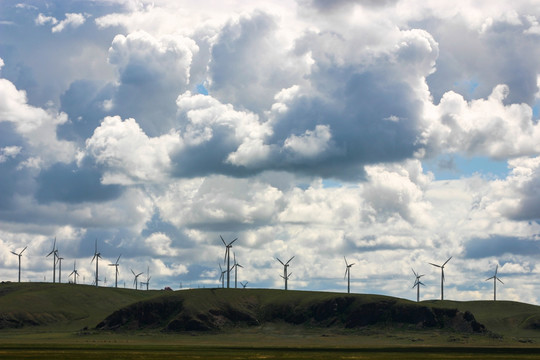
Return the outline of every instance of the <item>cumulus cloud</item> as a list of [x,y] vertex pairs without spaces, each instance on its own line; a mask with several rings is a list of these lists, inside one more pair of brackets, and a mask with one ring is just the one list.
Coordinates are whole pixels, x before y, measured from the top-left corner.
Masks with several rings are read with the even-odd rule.
[[102,181],[105,184],[115,184],[128,185],[146,181],[157,182],[164,180],[170,171],[170,164],[171,160],[169,155],[173,150],[182,146],[181,140],[178,134],[173,132],[159,137],[151,138],[146,135],[134,119],[127,119],[123,121],[119,116],[114,117],[106,117],[101,124],[94,132],[93,136],[86,141],[87,154],[92,157],[97,164],[103,166],[105,170]]
[[540,126],[533,120],[532,109],[528,104],[503,104],[509,92],[508,86],[502,85],[496,86],[487,99],[479,99],[468,102],[460,95],[453,92],[449,92],[445,94],[438,105],[431,110],[432,122],[428,124],[425,135],[429,147],[433,147],[437,151],[462,152],[468,155],[488,156],[497,159],[536,154],[540,151]]
[[51,32],[56,33],[61,32],[68,27],[75,28],[79,27],[85,23],[87,15],[79,13],[65,13],[65,20],[59,20],[52,16],[47,16],[41,13],[40,12],[34,22],[38,25],[52,25]]
[[[536,46],[539,11],[530,1],[419,4],[415,1],[308,1],[260,2],[108,2],[61,2],[53,6],[0,6],[3,27],[11,27],[0,40],[1,48],[14,49],[2,55],[0,89],[0,255],[11,259],[4,268],[8,277],[16,274],[9,251],[35,241],[28,251],[35,265],[28,278],[41,280],[48,266],[42,255],[55,235],[60,238],[68,256],[79,259],[91,255],[96,237],[104,254],[116,258],[121,248],[125,267],[149,268],[154,287],[183,283],[193,286],[217,286],[217,262],[224,261],[220,234],[227,239],[239,238],[233,251],[246,270],[241,276],[257,287],[281,286],[279,265],[272,257],[295,257],[291,288],[343,291],[343,254],[356,263],[353,290],[404,296],[403,281],[413,281],[410,266],[425,274],[427,282],[438,283],[440,275],[426,264],[453,256],[448,275],[448,296],[482,298],[482,291],[462,280],[498,264],[519,288],[507,290],[503,298],[538,300],[540,292],[532,286],[521,286],[539,273],[534,258],[540,227],[538,205],[538,82],[540,49]],[[488,168],[451,180],[425,170],[424,159],[452,159],[457,167],[461,157],[496,159],[509,164],[508,175],[487,176]],[[84,261],[80,272],[90,278],[93,270]],[[426,289],[425,297],[438,297],[438,288]],[[120,277],[132,281],[129,271]]]
[[56,132],[57,126],[66,122],[68,117],[63,113],[58,113],[53,110],[49,111],[28,104],[25,90],[18,90],[10,81],[0,78],[0,122],[8,122],[12,124],[18,134],[24,138],[33,149],[39,162],[43,162],[45,165],[54,162],[68,162],[74,159],[75,153],[75,148],[71,143],[57,139]]

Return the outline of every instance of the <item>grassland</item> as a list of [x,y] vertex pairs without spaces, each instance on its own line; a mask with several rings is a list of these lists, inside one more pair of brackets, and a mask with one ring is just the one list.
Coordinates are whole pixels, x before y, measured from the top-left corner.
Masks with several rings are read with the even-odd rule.
[[[473,313],[477,321],[485,325],[488,331],[481,333],[462,332],[445,328],[416,328],[409,325],[383,323],[353,328],[335,325],[315,326],[310,321],[293,325],[281,317],[255,326],[228,326],[218,331],[197,332],[193,331],[163,332],[162,328],[150,326],[134,330],[106,331],[95,330],[96,325],[115,311],[144,302],[151,303],[166,303],[172,299],[182,299],[184,307],[193,312],[205,312],[227,304],[241,304],[248,307],[256,303],[260,306],[272,305],[284,312],[306,308],[345,295],[332,293],[270,290],[203,289],[173,292],[102,288],[79,285],[37,283],[15,284],[0,284],[0,359],[55,359],[66,358],[89,359],[230,359],[384,359],[391,358],[410,359],[466,359],[475,358],[498,359],[540,359],[540,330],[536,330],[540,317],[540,306],[513,302],[477,301],[473,302],[429,301],[419,303],[424,306],[443,308],[453,308]],[[353,295],[359,297],[359,304],[385,302],[401,305],[416,304],[406,300],[374,295]]]

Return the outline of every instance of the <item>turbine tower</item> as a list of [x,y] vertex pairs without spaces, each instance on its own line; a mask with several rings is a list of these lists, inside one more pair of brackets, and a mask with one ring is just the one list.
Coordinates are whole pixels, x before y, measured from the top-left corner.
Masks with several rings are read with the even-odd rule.
[[132,269],[130,269],[132,273],[134,276],[134,284],[137,291],[138,287],[138,282],[137,280],[140,275],[144,273],[143,272],[136,274],[135,273]]
[[57,282],[56,281],[56,265],[57,261],[58,251],[56,248],[56,237],[55,237],[52,250],[46,257],[50,256],[52,253],[53,257],[53,283]]
[[497,277],[498,266],[497,264],[494,276],[493,276],[485,280],[487,281],[493,279],[494,283],[494,301],[496,301],[496,287],[497,281],[501,282],[501,284],[505,284]]
[[421,277],[425,275],[421,274],[423,275],[419,275],[412,269],[413,272],[416,278],[414,284],[412,288],[417,287],[417,302],[419,302],[420,296],[420,285],[425,286],[420,280]]
[[72,275],[73,275],[74,279],[74,284],[77,284],[77,276],[79,276],[78,271],[76,269],[76,259],[74,262],[74,266],[73,270],[69,275],[68,277]]
[[289,289],[288,288],[288,280],[292,273],[289,274],[288,271],[289,262],[293,260],[295,256],[291,257],[286,263],[283,263],[280,259],[276,257],[277,260],[283,265],[284,269],[284,274],[279,276],[281,276],[284,279],[285,283],[285,290]]
[[65,258],[57,256],[59,257],[57,257],[57,258],[59,266],[59,283],[61,283],[61,268],[62,260]]
[[97,243],[97,238],[95,241],[95,252],[91,262],[96,261],[95,280],[95,285],[97,288],[99,280],[98,277],[98,266],[99,258],[101,258],[101,254],[98,252]]
[[347,292],[350,293],[350,269],[354,264],[355,263],[348,264],[346,259],[344,255],[344,259],[346,264],[346,268],[344,278],[347,277],[348,279],[348,281]]
[[219,279],[222,283],[222,288],[224,288],[225,287],[224,282],[224,275],[226,272],[227,271],[222,269],[221,264],[218,264],[220,268],[220,277]]
[[452,257],[450,257],[441,265],[430,263],[429,264],[433,265],[433,266],[441,268],[441,300],[444,300],[444,279],[445,281],[444,272],[444,266],[450,261]]
[[149,285],[151,277],[150,278],[149,271],[149,267],[147,267],[147,278],[145,283],[147,292],[149,289]]
[[115,288],[117,288],[117,279],[119,271],[118,268],[119,264],[119,260],[121,256],[121,253],[120,255],[117,259],[115,263],[111,264],[108,265],[111,266],[115,266]]
[[228,244],[225,241],[221,235],[220,236],[220,237],[222,241],[226,248],[225,253],[224,264],[226,261],[227,265],[227,288],[231,287],[230,286],[230,248],[232,248],[232,244],[238,239],[236,238],[233,240]]
[[18,281],[20,284],[21,280],[21,261],[22,253],[26,250],[27,246],[19,253],[17,253],[13,251],[10,252],[18,257]]
[[237,288],[237,275],[238,267],[244,268],[243,267],[243,266],[236,262],[235,253],[233,252],[234,263],[233,267],[235,268],[235,288]]

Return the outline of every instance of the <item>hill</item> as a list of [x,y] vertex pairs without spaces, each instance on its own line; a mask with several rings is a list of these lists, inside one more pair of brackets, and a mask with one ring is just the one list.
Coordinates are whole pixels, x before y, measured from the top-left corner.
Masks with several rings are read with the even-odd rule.
[[540,345],[540,306],[504,301],[477,301],[467,302],[445,301],[426,301],[418,303],[393,297],[375,295],[263,289],[200,289],[177,291],[142,291],[64,284],[36,283],[0,283],[0,332],[13,334],[13,328],[19,333],[76,333],[85,328],[97,336],[112,334],[160,334],[159,338],[181,334],[220,334],[231,337],[231,331],[242,334],[242,338],[251,339],[261,336],[275,336],[278,342],[287,341],[281,335],[294,333],[300,336],[312,334],[312,341],[320,342],[328,336],[340,336],[341,341],[349,342],[344,336],[352,335],[352,344],[357,344],[361,336],[370,344],[378,338],[384,343],[410,343],[414,341],[437,344],[459,341],[470,343],[474,338],[487,345],[495,343],[517,344],[530,343],[534,346]]
[[356,329],[369,326],[401,327],[405,326],[413,329],[436,328],[445,328],[468,333],[480,333],[486,330],[484,326],[476,321],[473,314],[467,311],[437,306],[429,306],[391,297],[371,295],[352,295],[318,292],[272,290],[264,289],[242,290],[234,289],[199,289],[188,291],[166,293],[161,296],[136,303],[114,312],[98,325],[98,329],[107,330],[146,330],[153,329],[172,332],[195,331],[214,331],[237,327],[251,327],[262,326],[268,323],[278,323],[315,328],[326,328],[333,327],[347,329]]
[[41,283],[1,283],[0,288],[0,329],[13,329],[27,327],[45,327],[50,330],[74,331],[87,327],[92,328],[105,317],[122,307],[160,294],[160,291],[136,291],[128,289],[100,288],[84,285]]

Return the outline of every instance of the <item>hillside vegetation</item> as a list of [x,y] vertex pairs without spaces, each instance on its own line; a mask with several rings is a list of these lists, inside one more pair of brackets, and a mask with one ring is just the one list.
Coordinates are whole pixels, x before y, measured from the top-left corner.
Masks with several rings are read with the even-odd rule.
[[26,327],[44,327],[68,331],[78,330],[87,327],[92,328],[107,316],[118,309],[133,303],[159,295],[161,291],[136,291],[128,289],[100,288],[84,285],[41,283],[1,283],[0,288],[0,329],[10,329]]
[[197,289],[166,294],[128,306],[113,313],[97,326],[101,330],[116,330],[155,329],[172,332],[195,331],[213,331],[236,327],[253,327],[271,323],[281,322],[291,325],[321,328],[336,327],[346,329],[352,329],[378,325],[385,326],[408,326],[413,329],[434,328],[447,328],[463,332],[485,332],[484,326],[476,321],[470,312],[449,308],[428,306],[390,297],[370,295],[352,295],[318,292],[290,291],[259,289],[250,290],[228,289]]
[[242,333],[246,339],[271,329],[278,333],[313,334],[337,336],[346,335],[376,337],[372,334],[382,334],[387,342],[400,337],[409,341],[423,341],[428,334],[445,333],[443,341],[454,341],[453,334],[464,339],[474,336],[489,339],[489,343],[503,339],[519,343],[540,344],[540,306],[504,301],[477,301],[467,302],[445,301],[426,301],[418,303],[403,299],[376,295],[261,289],[200,289],[177,291],[142,291],[64,284],[36,283],[0,283],[0,331],[16,331],[77,332],[84,328],[95,334],[115,333],[120,334],[136,333],[153,334],[222,334],[229,337],[232,330]]

